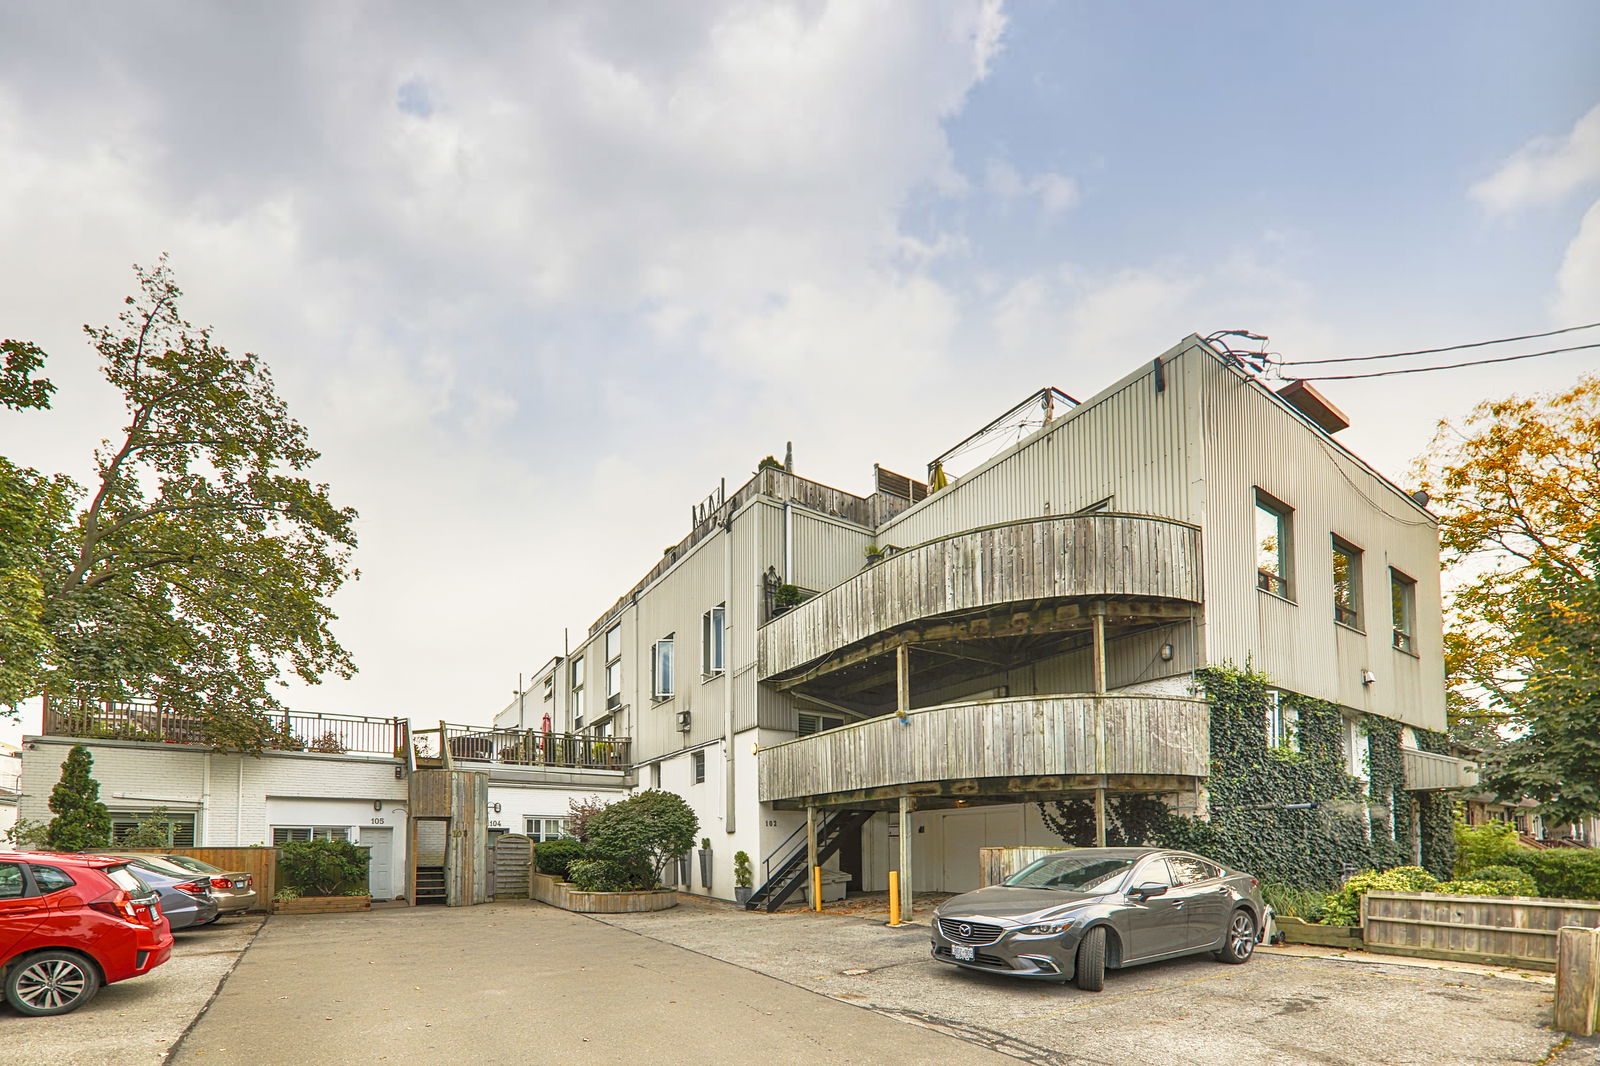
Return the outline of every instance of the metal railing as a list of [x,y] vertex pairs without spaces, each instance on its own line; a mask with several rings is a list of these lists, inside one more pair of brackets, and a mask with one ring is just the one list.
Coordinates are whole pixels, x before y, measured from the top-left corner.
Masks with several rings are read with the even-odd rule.
[[[87,739],[127,740],[179,744],[208,744],[213,743],[205,720],[179,713],[151,700],[91,701],[77,697],[45,696],[44,734]],[[269,731],[264,744],[265,750],[376,754],[394,757],[405,752],[406,722],[402,719],[322,713],[291,713],[271,714]]]
[[527,729],[502,729],[457,725],[441,722],[437,728],[414,729],[412,733],[415,755],[420,760],[435,761],[448,768],[459,762],[493,763],[503,765],[624,771],[631,767],[631,738],[601,737]]

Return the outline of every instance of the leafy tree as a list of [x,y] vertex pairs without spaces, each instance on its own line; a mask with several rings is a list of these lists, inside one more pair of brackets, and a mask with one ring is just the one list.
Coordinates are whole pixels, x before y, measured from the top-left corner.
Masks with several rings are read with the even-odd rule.
[[[0,653],[0,703],[43,691],[101,699],[141,696],[157,699],[177,714],[201,721],[218,747],[257,750],[269,739],[272,713],[283,710],[272,690],[286,672],[312,684],[328,673],[349,677],[355,667],[331,631],[327,599],[351,576],[354,511],[334,506],[325,487],[303,476],[318,456],[274,389],[269,371],[257,355],[235,355],[178,314],[179,290],[164,260],[154,269],[135,268],[139,288],[116,325],[86,329],[108,382],[121,393],[129,418],[121,433],[96,451],[96,479],[87,489],[0,461]],[[3,392],[7,406],[42,406],[49,393],[30,377],[43,357],[36,347],[7,341]]]
[[676,794],[660,790],[646,790],[629,799],[614,803],[590,816],[587,827],[589,849],[594,857],[623,862],[632,859],[643,859],[653,871],[655,880],[659,881],[668,862],[688,853],[693,848],[699,827],[698,818],[686,802]]
[[1448,608],[1445,656],[1450,685],[1453,729],[1458,738],[1494,742],[1493,726],[1515,720],[1522,704],[1524,683],[1532,674],[1544,647],[1532,622],[1542,586],[1551,581],[1579,584],[1594,578],[1594,561],[1584,557],[1583,548],[1600,523],[1600,376],[1587,375],[1565,393],[1527,398],[1515,396],[1478,405],[1459,428],[1442,422],[1429,456],[1421,463],[1421,479],[1441,517],[1440,533],[1446,571],[1455,581]]
[[107,846],[110,840],[111,828],[109,810],[99,799],[99,785],[92,775],[92,757],[87,747],[80,744],[73,747],[63,765],[61,777],[51,794],[48,805],[55,816],[45,830],[45,841],[50,850],[71,851]]
[[1600,529],[1595,529],[1579,554],[1587,575],[1575,577],[1564,567],[1549,562],[1541,565],[1531,601],[1519,608],[1516,629],[1532,655],[1530,673],[1515,699],[1516,721],[1526,731],[1500,746],[1487,761],[1487,782],[1500,796],[1533,796],[1547,823],[1567,823],[1600,813]]
[[596,794],[581,798],[573,798],[569,800],[569,816],[567,822],[567,830],[575,840],[586,842],[588,838],[588,826],[591,818],[611,804]]
[[0,406],[13,409],[36,408],[47,408],[55,386],[46,379],[36,377],[35,373],[45,360],[45,354],[34,344],[8,339],[0,342],[0,356],[4,357],[0,365]]

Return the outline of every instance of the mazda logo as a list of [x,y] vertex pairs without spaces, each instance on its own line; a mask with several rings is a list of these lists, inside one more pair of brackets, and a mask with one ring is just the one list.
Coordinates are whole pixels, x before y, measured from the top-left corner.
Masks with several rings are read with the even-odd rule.
[[970,937],[973,931],[972,926],[968,923],[961,923],[957,928],[958,933],[964,937]]

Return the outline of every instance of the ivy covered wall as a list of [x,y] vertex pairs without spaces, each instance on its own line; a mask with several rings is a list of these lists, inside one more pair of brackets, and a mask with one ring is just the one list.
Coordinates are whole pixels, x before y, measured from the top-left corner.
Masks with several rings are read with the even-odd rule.
[[[1108,803],[1108,844],[1146,844],[1191,849],[1267,880],[1318,888],[1336,885],[1342,872],[1411,864],[1420,838],[1423,865],[1438,877],[1449,878],[1455,855],[1450,804],[1443,795],[1421,794],[1418,814],[1413,814],[1413,794],[1404,790],[1400,747],[1401,723],[1380,716],[1364,715],[1359,725],[1367,740],[1370,780],[1366,786],[1347,772],[1346,720],[1336,704],[1281,691],[1281,707],[1293,719],[1295,743],[1269,747],[1266,722],[1273,695],[1269,679],[1254,672],[1209,667],[1196,673],[1196,683],[1211,705],[1211,773],[1206,783],[1210,820],[1180,816],[1154,797],[1122,797]],[[1087,801],[1040,805],[1046,821],[1067,843],[1093,843],[1093,817]]]

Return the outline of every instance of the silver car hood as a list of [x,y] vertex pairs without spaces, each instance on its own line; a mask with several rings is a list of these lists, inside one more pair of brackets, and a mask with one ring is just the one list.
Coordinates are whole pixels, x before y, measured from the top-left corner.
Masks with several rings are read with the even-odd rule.
[[937,917],[949,918],[991,917],[1005,919],[1042,918],[1051,916],[1052,912],[1064,912],[1074,910],[1103,897],[1105,893],[1087,893],[1045,888],[1031,888],[999,885],[984,888],[951,898],[937,907]]

